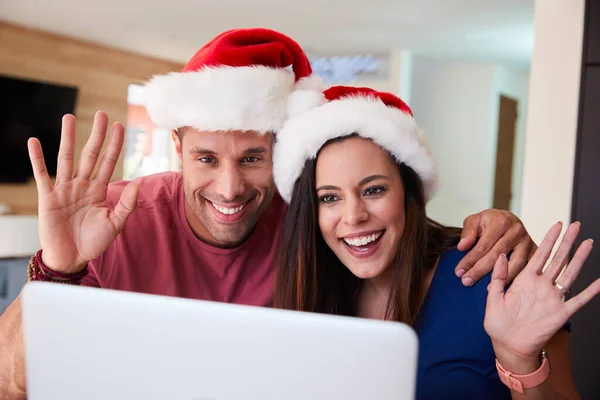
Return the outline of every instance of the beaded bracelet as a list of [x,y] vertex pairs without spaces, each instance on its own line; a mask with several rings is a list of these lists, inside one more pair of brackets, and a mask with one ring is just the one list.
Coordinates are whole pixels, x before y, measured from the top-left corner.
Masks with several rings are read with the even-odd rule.
[[44,265],[41,259],[42,249],[37,254],[31,257],[27,268],[28,278],[28,282],[35,281],[42,281],[67,284],[79,285],[88,272],[87,267],[82,271],[74,274],[67,274],[56,271],[53,270]]

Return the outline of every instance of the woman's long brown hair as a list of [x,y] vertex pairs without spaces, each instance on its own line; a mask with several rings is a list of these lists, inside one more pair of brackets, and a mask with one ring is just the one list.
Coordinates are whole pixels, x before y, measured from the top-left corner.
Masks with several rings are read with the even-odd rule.
[[[291,203],[285,220],[278,260],[274,306],[280,308],[312,312],[352,316],[356,314],[356,303],[362,280],[353,275],[342,263],[328,246],[322,236],[318,224],[318,200],[315,181],[316,159],[306,161],[303,172],[295,184]],[[460,236],[460,229],[446,227],[426,217],[423,183],[414,170],[404,164],[398,164],[399,172],[404,186],[406,222],[393,266],[391,290],[386,312],[386,319],[403,322],[413,325],[416,321],[423,294],[425,274],[434,267],[440,255],[457,244]],[[323,147],[334,141],[345,140],[348,136],[327,142]]]

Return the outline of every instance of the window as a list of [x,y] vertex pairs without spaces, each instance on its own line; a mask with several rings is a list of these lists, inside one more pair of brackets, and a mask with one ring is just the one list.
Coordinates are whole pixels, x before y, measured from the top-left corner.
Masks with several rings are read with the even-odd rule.
[[322,77],[326,83],[334,84],[354,81],[358,76],[371,75],[375,75],[379,73],[382,65],[382,60],[374,55],[359,55],[355,56],[322,57],[314,58],[310,60],[313,72]]
[[174,144],[169,130],[157,127],[150,119],[143,104],[143,86],[131,83],[128,88],[128,110],[125,143],[124,172],[123,179],[130,180],[146,175],[168,171],[176,171],[180,169],[179,161],[176,155]]

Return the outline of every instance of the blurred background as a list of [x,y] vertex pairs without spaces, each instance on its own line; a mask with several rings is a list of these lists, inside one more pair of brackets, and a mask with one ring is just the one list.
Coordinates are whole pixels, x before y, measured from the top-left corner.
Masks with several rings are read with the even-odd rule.
[[[443,223],[461,226],[464,217],[491,207],[513,211],[538,242],[554,221],[583,221],[583,237],[600,237],[599,186],[600,118],[595,110],[600,108],[600,0],[340,0],[295,2],[279,0],[172,0],[164,3],[135,0],[74,1],[0,0],[0,312],[23,285],[27,257],[37,250],[37,197],[25,145],[28,136],[38,136],[42,142],[50,171],[55,170],[62,114],[71,112],[77,116],[78,153],[86,142],[95,111],[103,108],[111,118],[126,123],[126,144],[113,180],[128,179],[166,170],[179,170],[169,132],[152,125],[144,109],[142,84],[153,75],[179,70],[202,45],[223,30],[245,27],[263,27],[278,30],[297,40],[310,57],[313,68],[329,84],[364,85],[400,95],[410,106],[430,141],[441,170],[441,189],[427,209],[431,217]],[[595,360],[600,358],[600,325],[595,317],[600,311],[597,300],[577,315],[571,335],[575,378],[584,398],[600,398],[600,387],[593,373]],[[600,255],[594,253],[577,284],[579,289],[599,276]]]
[[[452,0],[307,1],[301,4],[287,1],[202,1],[178,0],[163,4],[129,0],[110,0],[99,2],[64,0],[41,2],[34,0],[4,0],[0,5],[0,14],[7,21],[2,30],[4,57],[0,71],[2,79],[17,78],[55,84],[42,90],[32,83],[6,82],[0,88],[18,94],[20,102],[10,101],[13,110],[21,110],[22,119],[39,119],[43,110],[48,116],[42,141],[49,159],[57,152],[59,136],[55,126],[65,112],[76,113],[81,126],[80,148],[85,144],[86,126],[97,109],[105,109],[112,118],[126,122],[127,138],[123,160],[114,179],[131,179],[142,175],[179,168],[172,147],[170,133],[155,127],[147,117],[143,102],[143,83],[151,74],[180,69],[202,45],[221,31],[239,27],[266,27],[280,31],[296,39],[308,54],[315,71],[330,84],[365,85],[400,95],[412,108],[419,123],[428,135],[441,168],[442,189],[430,208],[430,215],[444,223],[460,225],[466,216],[492,206],[520,213],[530,66],[534,43],[534,3],[522,0],[494,1]],[[0,167],[0,182],[11,183],[3,171],[13,169],[13,181],[30,179],[28,161],[23,144],[32,132],[12,126],[20,136],[3,148],[5,168]],[[35,197],[32,191],[11,200],[0,190],[0,199],[18,213],[35,212]],[[22,95],[25,86],[40,94],[34,101]],[[40,128],[28,126],[39,135]]]

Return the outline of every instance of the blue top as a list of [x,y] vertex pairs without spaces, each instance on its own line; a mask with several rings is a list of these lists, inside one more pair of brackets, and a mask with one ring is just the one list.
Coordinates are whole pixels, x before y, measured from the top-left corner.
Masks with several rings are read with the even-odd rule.
[[491,342],[483,327],[487,295],[487,287],[491,280],[491,272],[469,288],[464,287],[459,279],[455,276],[454,269],[466,253],[453,249],[442,254],[420,312],[416,326],[419,339],[419,362],[417,380],[417,400],[441,399],[452,400],[484,399],[488,400],[501,399],[511,399],[510,391],[500,380],[495,367],[495,356]]

